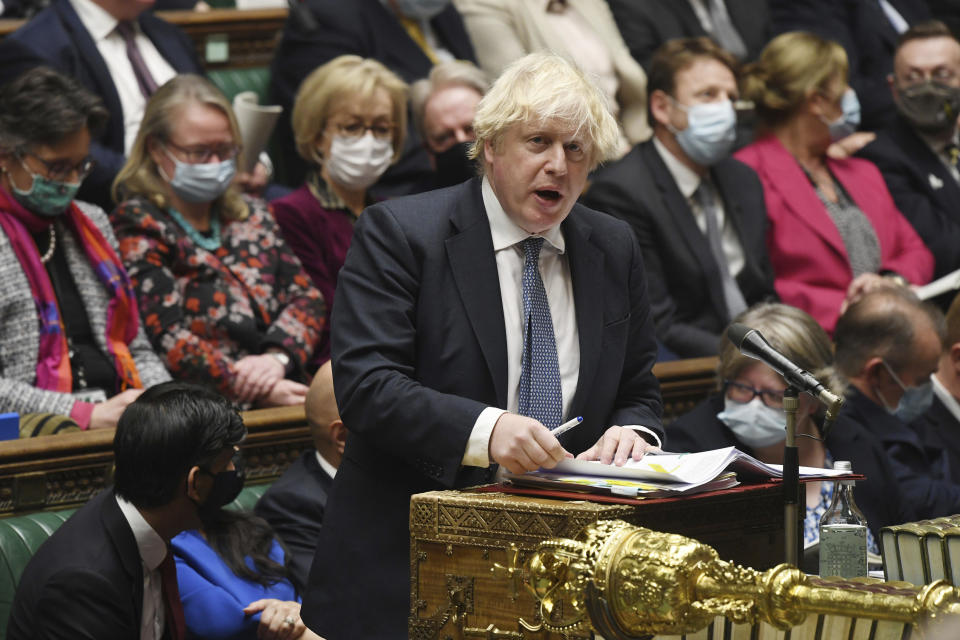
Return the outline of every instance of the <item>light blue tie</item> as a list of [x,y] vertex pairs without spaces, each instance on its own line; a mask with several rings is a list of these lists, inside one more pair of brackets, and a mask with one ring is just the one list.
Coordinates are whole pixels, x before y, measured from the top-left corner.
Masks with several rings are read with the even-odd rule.
[[537,420],[552,430],[560,424],[562,408],[562,397],[556,345],[550,308],[539,268],[539,257],[544,238],[532,237],[521,242],[525,257],[522,279],[522,291],[524,314],[524,335],[519,394],[519,413]]

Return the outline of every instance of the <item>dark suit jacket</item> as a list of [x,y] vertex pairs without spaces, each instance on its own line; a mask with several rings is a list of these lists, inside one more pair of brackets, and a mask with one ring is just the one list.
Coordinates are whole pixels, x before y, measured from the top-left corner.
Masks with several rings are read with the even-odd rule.
[[[897,482],[887,454],[878,440],[853,419],[841,414],[827,435],[826,446],[834,460],[850,460],[854,472],[865,475],[867,480],[857,482],[854,491],[855,500],[867,518],[868,526],[878,540],[881,527],[915,520],[912,508]],[[667,427],[667,437],[670,450],[696,452],[734,446],[748,454],[755,455],[751,449],[738,441],[733,433],[717,416],[724,408],[723,395],[717,394],[699,404],[687,414],[681,416]]]
[[[650,300],[660,341],[671,351],[681,357],[713,356],[718,352],[720,335],[730,321],[724,298],[720,271],[705,234],[697,226],[693,213],[651,140],[637,146],[621,160],[599,170],[582,200],[586,205],[629,222],[639,241],[647,274]],[[725,213],[737,232],[745,257],[745,266],[737,276],[737,282],[748,304],[776,298],[773,273],[765,247],[766,211],[763,190],[754,171],[737,160],[725,159],[711,169],[711,176],[724,202]]]
[[301,592],[305,586],[316,548],[317,540],[324,516],[327,499],[333,480],[321,467],[316,458],[316,450],[310,449],[291,465],[277,481],[264,493],[255,506],[255,513],[268,522],[287,549],[294,581]]
[[898,208],[911,224],[934,255],[935,263],[934,277],[940,277],[960,267],[960,186],[943,163],[905,120],[898,116],[892,125],[878,134],[876,140],[864,147],[858,154],[877,165]]
[[[856,90],[862,109],[861,130],[873,131],[890,124],[896,114],[892,97],[886,78],[891,72],[898,35],[877,0],[768,0],[774,34],[799,30],[812,32],[839,43],[845,50],[849,59],[849,83]],[[887,0],[911,26],[932,17],[925,3],[914,0]]]
[[[607,0],[622,35],[634,58],[648,71],[653,52],[670,39],[703,36],[707,35],[688,0]],[[767,3],[754,0],[724,0],[732,22],[747,48],[747,60],[755,60],[770,37],[770,23]]]
[[[96,95],[100,96],[111,115],[105,130],[91,145],[91,152],[97,164],[92,174],[84,180],[78,199],[93,202],[109,211],[114,208],[109,193],[111,182],[124,164],[124,120],[119,96],[107,67],[94,42],[68,0],[53,0],[51,5],[9,36],[22,42],[54,69],[72,77]],[[167,62],[179,73],[202,73],[202,67],[196,56],[193,43],[182,30],[145,11],[138,19],[141,28]]]
[[16,78],[29,69],[46,64],[45,60],[33,52],[33,50],[17,40],[8,37],[0,40],[0,78],[0,86]]
[[841,411],[841,415],[867,429],[881,444],[887,453],[895,479],[920,520],[960,513],[960,484],[952,483],[947,459],[942,449],[923,442],[922,438],[911,428],[851,386],[846,393],[846,400]]
[[[411,493],[469,486],[491,480],[492,468],[462,467],[461,462],[473,425],[485,406],[507,407],[507,351],[499,284],[489,222],[482,202],[479,178],[454,187],[373,205],[360,216],[340,279],[333,313],[332,348],[335,388],[342,418],[350,430],[344,459],[338,470],[304,599],[304,619],[310,627],[329,640],[348,638],[406,638],[410,573],[408,524]],[[640,424],[660,430],[661,406],[657,381],[651,372],[656,350],[640,251],[626,224],[577,204],[562,225],[573,283],[581,356],[578,387],[569,414],[583,416],[584,424],[561,437],[564,447],[575,454],[585,450],[612,424]]]
[[942,450],[946,459],[951,481],[957,482],[960,478],[960,423],[938,397],[934,396],[933,404],[927,412],[910,425],[917,434],[927,449]]
[[40,547],[28,564],[20,580],[12,608],[6,636],[10,640],[69,638],[97,640],[129,640],[140,636],[143,590],[142,563],[133,533],[117,504],[112,489],[98,495],[79,510]]
[[[408,83],[427,76],[433,64],[408,34],[392,12],[379,0],[303,0],[302,5],[316,25],[305,25],[298,12],[292,12],[287,20],[271,68],[270,90],[272,103],[282,105],[284,110],[275,130],[282,168],[287,186],[296,187],[302,183],[307,166],[296,151],[290,121],[294,101],[301,82],[316,68],[341,55],[350,54],[376,59]],[[373,190],[379,195],[409,194],[416,184],[431,174],[429,159],[412,122],[408,127],[407,138],[402,157],[381,178]],[[476,62],[475,54],[459,14],[452,3],[430,22],[440,41],[456,58]]]

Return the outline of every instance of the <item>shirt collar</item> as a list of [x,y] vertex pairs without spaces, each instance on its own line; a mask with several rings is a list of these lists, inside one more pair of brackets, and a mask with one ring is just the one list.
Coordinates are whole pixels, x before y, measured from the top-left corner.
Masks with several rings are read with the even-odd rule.
[[69,0],[84,26],[90,34],[95,42],[103,40],[113,33],[119,21],[101,7],[91,0]]
[[[511,220],[503,208],[486,176],[482,180],[482,194],[483,202],[489,222],[495,252],[516,245],[532,235]],[[565,242],[559,224],[535,236],[543,237],[559,254],[565,253]]]
[[134,535],[139,552],[143,563],[148,571],[153,571],[159,566],[166,556],[168,551],[166,542],[147,522],[135,506],[118,495],[115,495],[116,500]]
[[958,145],[958,133],[956,130],[953,135],[946,139],[935,136],[929,136],[920,131],[915,129],[917,134],[934,153],[938,155],[943,154],[946,147],[951,144]]
[[956,420],[960,421],[960,403],[939,379],[936,373],[931,377],[934,393],[950,412]]
[[656,149],[674,180],[681,193],[684,197],[690,199],[699,186],[701,181],[701,177],[677,159],[669,149],[654,135],[653,140]]
[[318,462],[322,470],[328,474],[332,479],[336,476],[337,469],[320,454],[320,452],[315,450],[315,455]]

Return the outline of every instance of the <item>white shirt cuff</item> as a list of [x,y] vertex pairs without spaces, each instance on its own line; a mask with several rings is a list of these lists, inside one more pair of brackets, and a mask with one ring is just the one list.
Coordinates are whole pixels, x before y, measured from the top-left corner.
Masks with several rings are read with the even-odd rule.
[[494,427],[499,418],[507,411],[493,407],[486,407],[478,417],[471,432],[462,461],[462,466],[471,466],[484,468],[490,466],[489,453],[489,441]]
[[[655,446],[658,448],[662,448],[662,443],[657,433],[650,429],[644,426],[640,425],[621,425],[625,428],[627,428],[647,434],[652,437],[655,442]],[[647,439],[649,442],[649,438],[644,438]]]

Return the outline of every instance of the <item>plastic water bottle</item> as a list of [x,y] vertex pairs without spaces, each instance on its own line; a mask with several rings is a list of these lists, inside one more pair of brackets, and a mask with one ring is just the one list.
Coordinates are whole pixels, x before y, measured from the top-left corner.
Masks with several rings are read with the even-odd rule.
[[[847,480],[836,482],[831,504],[821,518],[819,526],[819,573],[821,577],[838,576],[845,578],[867,576],[867,523],[863,514],[857,506],[853,496],[854,481]],[[851,472],[852,468],[850,461],[837,461],[833,469]]]

